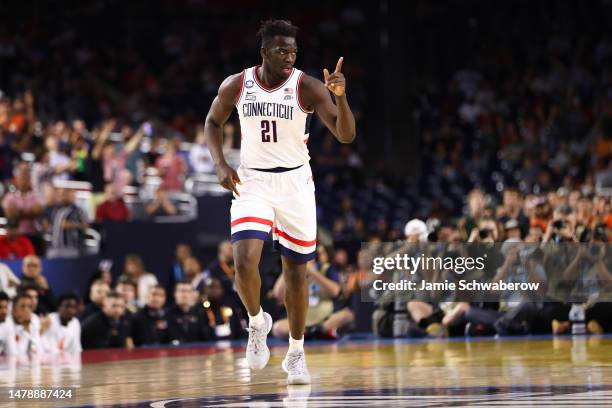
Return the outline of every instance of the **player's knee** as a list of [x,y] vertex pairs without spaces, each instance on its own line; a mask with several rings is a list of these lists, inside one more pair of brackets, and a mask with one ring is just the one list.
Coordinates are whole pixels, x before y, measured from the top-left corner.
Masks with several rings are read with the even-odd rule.
[[250,273],[257,270],[258,264],[258,259],[254,256],[250,255],[248,254],[242,254],[235,259],[235,263],[236,273],[239,275],[249,274]]
[[284,278],[287,286],[292,287],[301,286],[306,284],[306,270],[302,268],[292,268],[284,270]]

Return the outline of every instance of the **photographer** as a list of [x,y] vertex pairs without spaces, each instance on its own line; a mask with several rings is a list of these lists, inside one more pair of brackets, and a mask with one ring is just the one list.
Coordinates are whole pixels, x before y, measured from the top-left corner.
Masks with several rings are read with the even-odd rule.
[[466,328],[466,335],[488,334],[494,332],[501,335],[520,335],[537,332],[544,332],[548,325],[546,321],[542,321],[541,315],[542,303],[537,300],[546,293],[546,278],[541,251],[535,243],[523,243],[519,238],[510,238],[501,247],[501,252],[504,258],[503,264],[498,268],[492,282],[503,281],[509,283],[540,283],[538,294],[509,291],[501,292],[499,305],[497,309],[492,308],[493,303],[486,303],[482,306],[473,303],[466,312],[465,317],[469,322]]
[[[612,255],[607,247],[607,227],[603,224],[597,224],[593,230],[586,228],[581,235],[581,244],[578,245],[573,258],[562,274],[563,279],[559,284],[560,292],[565,292],[565,298],[573,302],[558,306],[557,313],[558,317],[553,323],[553,332],[557,334],[573,331],[571,320],[584,320],[588,332],[594,334],[600,334],[604,332],[609,332],[612,328],[609,317],[612,313],[612,303],[610,303],[610,289],[612,289]],[[571,318],[573,308],[576,304],[580,310],[580,315],[585,317]]]
[[[428,335],[432,337],[446,337],[450,335],[457,335],[463,333],[465,323],[463,319],[463,314],[469,304],[465,302],[457,302],[457,293],[453,291],[439,292],[435,291],[431,293],[421,293],[419,297],[408,302],[406,306],[410,319],[408,335],[415,337]],[[455,258],[467,255],[464,248],[459,243],[460,235],[458,227],[449,223],[442,223],[433,235],[438,243],[430,243],[423,247],[423,255],[428,256],[434,256]],[[454,271],[422,268],[414,274],[412,279],[419,283],[423,280],[434,283],[446,280],[455,280],[457,276]],[[406,227],[407,242],[413,242],[413,250],[417,249],[414,245],[426,230],[425,224],[418,224],[411,221]]]

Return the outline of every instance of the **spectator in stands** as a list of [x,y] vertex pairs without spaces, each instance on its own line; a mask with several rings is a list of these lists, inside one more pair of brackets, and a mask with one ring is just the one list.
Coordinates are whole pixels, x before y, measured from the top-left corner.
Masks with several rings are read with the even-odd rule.
[[131,135],[131,130],[125,131],[121,136],[122,141],[129,137],[125,144],[117,144],[110,139],[117,124],[116,120],[112,119],[105,123],[99,134],[92,152],[92,159],[97,160],[102,159],[103,171],[104,179],[105,183],[110,183],[114,185],[117,191],[124,191],[124,187],[131,184],[135,178],[126,167],[127,162],[139,146],[144,136],[144,129],[140,126],[135,134]]
[[499,219],[503,224],[512,218],[518,222],[522,238],[528,233],[529,225],[529,220],[525,215],[522,208],[523,206],[521,194],[518,189],[509,187],[503,191],[503,198],[502,215],[501,213]]
[[[60,149],[60,143],[56,136],[50,135],[45,141],[45,145],[47,149],[47,153],[49,160],[49,166],[54,173],[53,180],[69,180],[71,171],[74,170],[75,164],[67,154]],[[59,124],[64,122],[58,122]]]
[[55,300],[51,289],[47,280],[43,275],[42,263],[40,258],[34,255],[31,255],[24,258],[22,265],[22,270],[23,276],[22,281],[22,285],[30,285],[35,288],[38,294],[38,308],[35,307],[36,312],[45,314],[55,310]]
[[0,236],[0,259],[21,259],[28,255],[35,255],[35,250],[33,245],[27,236],[20,234],[17,225],[14,221],[10,220],[6,226],[6,235]]
[[161,185],[155,193],[154,199],[147,203],[145,209],[146,212],[149,217],[168,216],[177,215],[177,209],[169,197],[167,192]]
[[96,210],[96,222],[99,223],[106,221],[127,221],[129,218],[129,211],[123,199],[122,194],[118,192],[113,184],[107,184],[105,188],[105,200],[99,204]]
[[133,341],[131,337],[131,321],[125,315],[126,308],[124,299],[116,292],[110,292],[104,300],[102,310],[88,317],[82,324],[81,342],[84,349],[115,348],[133,348]]
[[192,250],[190,245],[183,243],[181,243],[176,246],[175,253],[175,259],[172,268],[172,275],[174,279],[174,282],[178,282],[182,280],[184,276],[183,264],[186,259],[192,256]]
[[76,318],[80,300],[79,296],[72,294],[61,294],[58,299],[58,311],[49,315],[50,322],[50,326],[42,335],[42,341],[46,352],[51,353],[77,353],[82,351],[81,342],[81,325],[78,319]]
[[192,285],[199,293],[203,292],[205,274],[203,273],[200,261],[195,257],[192,256],[186,259],[183,264],[184,272],[184,278],[189,281]]
[[467,199],[468,203],[468,213],[461,219],[460,224],[460,228],[462,226],[465,237],[469,237],[473,228],[475,227],[477,221],[483,214],[485,206],[485,195],[483,191],[479,189],[474,189],[469,192]]
[[15,335],[17,352],[17,356],[22,357],[26,357],[43,352],[40,335],[41,328],[39,320],[34,318],[34,303],[31,297],[21,291],[13,300],[12,317],[15,328]]
[[215,337],[214,330],[210,327],[207,314],[203,310],[202,304],[196,301],[198,294],[191,284],[190,280],[183,280],[176,284],[174,290],[174,305],[170,307],[167,312],[168,326],[170,341],[174,344],[179,344],[200,341],[212,340]]
[[184,183],[185,176],[187,172],[187,167],[185,161],[178,155],[179,145],[179,140],[173,139],[168,141],[166,148],[166,152],[156,160],[155,167],[157,168],[159,175],[162,179],[162,186],[164,190],[171,191],[182,191]]
[[137,297],[137,287],[135,283],[125,275],[120,278],[115,289],[124,299],[126,303],[126,309],[128,314],[134,314],[138,312]]
[[15,296],[17,287],[20,285],[21,281],[6,264],[0,262],[0,292],[4,292],[11,298]]
[[51,256],[75,257],[80,254],[84,245],[85,232],[89,226],[87,222],[87,216],[76,204],[76,191],[68,188],[61,188],[61,202],[52,215],[51,222],[51,245],[46,255]]
[[82,322],[91,316],[101,311],[104,301],[110,292],[110,285],[100,278],[92,283],[89,293],[89,298],[90,302],[86,306],[84,310],[80,316],[80,321]]
[[128,254],[125,259],[124,266],[124,271],[123,275],[125,276],[137,285],[138,290],[137,303],[139,307],[143,307],[146,303],[147,297],[150,289],[158,284],[157,278],[152,274],[146,271],[144,263],[141,257],[135,254]]
[[214,174],[214,162],[210,152],[206,144],[203,125],[198,125],[195,142],[192,146],[189,153],[189,159],[191,167],[196,174]]
[[521,241],[521,231],[520,226],[517,220],[513,219],[508,219],[504,225],[504,232],[505,240],[516,240]]
[[16,167],[15,183],[16,191],[7,193],[2,200],[2,207],[7,218],[18,223],[18,232],[28,237],[39,251],[42,249],[42,241],[39,235],[39,229],[36,222],[38,218],[42,215],[43,209],[42,198],[32,191],[30,177],[30,171],[27,163],[21,163]]
[[151,288],[149,292],[146,304],[142,309],[133,316],[132,337],[136,346],[146,345],[167,344],[169,340],[168,322],[164,306],[166,302],[166,293],[164,288],[160,285],[156,285]]
[[17,349],[15,339],[15,329],[13,319],[9,317],[10,300],[8,295],[4,292],[0,292],[0,357],[16,355]]
[[219,279],[213,277],[206,280],[204,288],[204,299],[203,303],[204,312],[207,316],[207,321],[214,331],[216,339],[237,338],[244,337],[246,333],[247,323],[242,314],[241,308],[237,307],[232,307],[224,302],[224,289]]
[[209,264],[204,275],[218,279],[222,283],[224,294],[224,303],[236,308],[241,307],[241,303],[235,287],[235,269],[231,241],[225,240],[218,245],[217,258]]

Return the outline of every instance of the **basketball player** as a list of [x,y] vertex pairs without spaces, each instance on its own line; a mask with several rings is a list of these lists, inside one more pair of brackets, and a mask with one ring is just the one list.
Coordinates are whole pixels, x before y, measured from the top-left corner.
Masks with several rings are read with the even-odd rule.
[[[341,143],[351,143],[355,137],[355,121],[345,94],[346,82],[341,70],[343,59],[339,59],[334,73],[323,70],[325,83],[294,68],[297,55],[296,35],[298,28],[285,20],[270,20],[263,22],[258,34],[261,38],[261,65],[246,69],[224,80],[206,118],[205,132],[220,184],[234,193],[231,210],[231,232],[236,270],[236,283],[239,295],[249,314],[249,337],[246,354],[250,369],[261,369],[268,363],[270,353],[265,340],[272,327],[272,317],[262,310],[260,304],[260,291],[261,281],[258,267],[264,242],[271,231],[282,258],[283,272],[287,288],[285,298],[290,331],[288,352],[281,367],[288,373],[288,384],[309,384],[310,380],[303,349],[303,337],[308,301],[306,263],[315,258],[316,242],[316,215],[314,187],[307,146],[311,113],[316,112],[321,120]],[[225,162],[222,150],[222,128],[235,107],[238,112],[242,133],[241,163],[237,172]],[[335,105],[328,91],[335,95]]]

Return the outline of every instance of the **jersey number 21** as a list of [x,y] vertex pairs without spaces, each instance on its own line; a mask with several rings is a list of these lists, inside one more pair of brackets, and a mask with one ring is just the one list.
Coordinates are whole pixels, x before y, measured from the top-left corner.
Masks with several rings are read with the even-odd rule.
[[277,140],[276,121],[262,120],[261,123],[261,130],[262,142],[271,142],[271,133],[272,135],[272,141],[276,144]]

